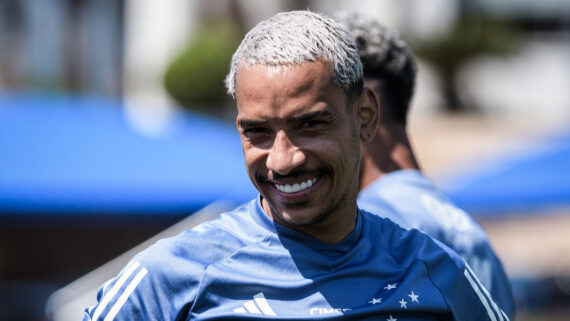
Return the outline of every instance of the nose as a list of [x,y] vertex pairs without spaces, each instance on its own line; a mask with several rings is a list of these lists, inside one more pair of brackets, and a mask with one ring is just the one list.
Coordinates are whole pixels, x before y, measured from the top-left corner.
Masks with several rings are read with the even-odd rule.
[[286,175],[305,162],[306,157],[303,151],[293,144],[287,135],[284,130],[279,130],[276,135],[272,146],[267,157],[266,164],[268,169],[280,175]]

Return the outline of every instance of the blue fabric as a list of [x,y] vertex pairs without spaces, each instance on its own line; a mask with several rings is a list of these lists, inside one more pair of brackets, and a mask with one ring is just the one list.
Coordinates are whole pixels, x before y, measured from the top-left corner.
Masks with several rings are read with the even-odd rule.
[[549,213],[551,208],[570,208],[570,130],[566,129],[564,132],[540,138],[533,138],[532,148],[516,153],[485,161],[472,169],[454,174],[439,183],[454,202],[477,217],[502,217],[526,215],[540,215],[544,213]]
[[387,218],[408,229],[413,228],[420,230],[448,246],[465,259],[482,282],[491,292],[503,309],[511,314],[514,310],[514,301],[509,280],[499,260],[496,256],[489,242],[488,236],[482,227],[477,223],[464,211],[457,207],[418,170],[399,170],[384,175],[362,190],[359,194],[358,203],[361,208]]
[[98,294],[98,304],[86,310],[83,320],[219,320],[223,319],[340,320],[506,320],[503,313],[460,258],[451,250],[417,230],[405,230],[390,221],[360,210],[355,228],[344,240],[336,244],[325,244],[307,235],[274,222],[262,211],[259,197],[233,212],[224,214],[218,219],[198,226],[175,237],[160,241],[134,257],[118,276],[102,286]]
[[16,216],[21,213],[84,215],[107,213],[125,215],[188,214],[218,200],[225,200],[240,204],[249,200],[257,194],[246,174],[239,136],[233,124],[226,124],[212,118],[193,113],[177,113],[160,136],[149,136],[135,130],[129,123],[122,102],[99,97],[46,94],[5,94],[0,94],[0,207],[0,214]]

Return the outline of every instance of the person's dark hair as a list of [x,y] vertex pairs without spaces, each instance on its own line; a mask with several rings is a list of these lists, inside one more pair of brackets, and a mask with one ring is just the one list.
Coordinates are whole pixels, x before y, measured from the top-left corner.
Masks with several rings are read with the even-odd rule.
[[396,32],[387,28],[371,17],[360,14],[336,13],[335,18],[340,22],[351,32],[355,39],[360,53],[365,81],[375,79],[380,81],[380,91],[382,103],[383,118],[392,122],[406,124],[407,114],[414,89],[416,72],[417,68],[413,57],[406,44]]

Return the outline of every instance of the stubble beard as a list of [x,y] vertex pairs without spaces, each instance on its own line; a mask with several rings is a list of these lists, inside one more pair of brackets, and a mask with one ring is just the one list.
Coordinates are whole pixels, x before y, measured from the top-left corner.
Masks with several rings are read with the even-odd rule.
[[[275,209],[266,199],[266,201],[271,211],[273,217],[277,219],[280,222],[293,227],[303,227],[315,225],[322,223],[335,214],[334,212],[345,202],[346,202],[354,188],[358,194],[358,187],[360,164],[360,156],[353,162],[352,177],[343,193],[336,202],[332,203],[326,208],[321,211],[316,215],[300,215],[297,217],[290,216],[290,218],[284,217],[283,212]],[[293,210],[306,208],[310,201],[303,201],[301,202],[291,203],[287,205],[286,210],[291,209]],[[354,155],[360,155],[360,144],[351,144],[352,148],[350,152]],[[358,141],[358,134],[356,128],[351,126],[351,135],[353,140]],[[356,211],[356,196],[355,194],[354,208]],[[338,215],[348,215],[348,213],[335,213]]]
[[[325,222],[328,218],[332,217],[341,205],[349,199],[352,189],[356,188],[359,186],[354,187],[355,183],[355,179],[358,180],[359,162],[355,162],[353,168],[353,177],[340,197],[334,202],[333,202],[327,207],[319,212],[315,215],[302,215],[285,217],[282,211],[276,210],[272,205],[267,202],[271,210],[273,216],[277,218],[280,222],[290,226],[299,227],[315,225]],[[305,209],[309,205],[310,201],[303,201],[301,202],[291,203],[283,210],[300,210]],[[346,213],[336,213],[338,215],[349,215]]]

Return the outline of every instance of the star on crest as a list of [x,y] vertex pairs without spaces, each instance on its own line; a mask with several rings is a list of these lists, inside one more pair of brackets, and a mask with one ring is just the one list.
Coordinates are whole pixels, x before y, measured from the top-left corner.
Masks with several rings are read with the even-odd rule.
[[401,300],[399,302],[401,306],[399,307],[407,309],[407,304],[408,302],[403,299],[405,298],[401,298]]
[[411,298],[411,302],[414,302],[419,303],[418,298],[419,296],[415,294],[413,290],[412,289],[411,294],[407,295]]
[[382,298],[376,299],[377,298],[372,298],[372,300],[367,303],[369,303],[374,305],[378,303],[382,303]]
[[391,314],[389,319],[386,319],[386,321],[397,321],[397,319],[392,317],[392,316]]
[[388,284],[385,288],[384,286],[384,289],[390,291],[388,290],[395,289],[397,286],[396,287],[397,283],[396,283],[392,284]]

